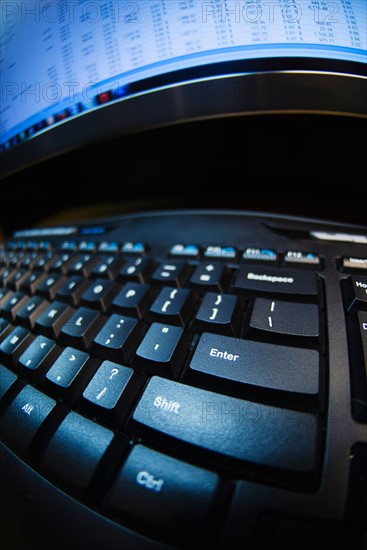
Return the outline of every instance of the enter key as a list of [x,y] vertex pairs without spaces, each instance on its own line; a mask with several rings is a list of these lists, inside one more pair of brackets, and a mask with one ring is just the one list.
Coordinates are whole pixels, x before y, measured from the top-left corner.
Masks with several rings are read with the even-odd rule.
[[204,333],[201,337],[189,366],[189,372],[193,374],[218,378],[224,380],[242,383],[264,388],[314,396],[319,392],[319,353],[315,350],[292,347],[221,336],[214,334]]

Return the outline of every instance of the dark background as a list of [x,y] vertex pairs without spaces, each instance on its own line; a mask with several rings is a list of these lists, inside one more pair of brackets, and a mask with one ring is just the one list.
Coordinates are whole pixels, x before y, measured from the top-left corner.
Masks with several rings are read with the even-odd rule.
[[76,218],[90,218],[140,210],[175,208],[223,208],[282,213],[366,225],[366,184],[367,164],[366,141],[367,119],[325,115],[277,115],[256,115],[187,123],[139,133],[80,149],[45,161],[0,181],[1,195],[1,226],[6,237],[15,229],[66,222]]

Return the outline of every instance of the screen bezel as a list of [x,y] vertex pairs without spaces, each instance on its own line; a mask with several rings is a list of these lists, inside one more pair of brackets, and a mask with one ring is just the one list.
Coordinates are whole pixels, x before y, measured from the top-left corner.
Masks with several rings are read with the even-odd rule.
[[4,178],[50,158],[88,145],[161,127],[215,118],[270,114],[305,113],[353,117],[367,119],[367,64],[332,59],[284,57],[224,62],[185,69],[134,82],[127,86],[126,95],[122,98],[102,105],[53,125],[12,148],[0,156],[0,179]]

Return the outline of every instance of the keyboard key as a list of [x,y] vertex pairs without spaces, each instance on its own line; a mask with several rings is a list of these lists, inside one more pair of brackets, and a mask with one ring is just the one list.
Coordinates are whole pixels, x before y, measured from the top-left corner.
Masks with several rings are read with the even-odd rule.
[[[7,302],[12,295],[14,293],[10,290],[5,288],[0,288],[0,308],[1,308],[3,304],[3,303]],[[1,309],[0,309],[0,313],[1,313]]]
[[124,261],[120,258],[118,258],[114,255],[110,255],[108,256],[103,256],[98,259],[95,264],[92,270],[91,275],[94,277],[100,277],[114,279],[116,276]]
[[[88,366],[86,366],[90,358],[88,354],[74,348],[68,347],[61,354],[46,374],[46,380],[54,385],[52,388],[59,396],[68,394],[69,398],[76,398],[80,393],[84,387],[87,381],[86,377],[89,376],[89,380],[93,374],[94,370],[90,362]],[[79,375],[84,368],[84,377]]]
[[126,242],[122,245],[121,250],[121,252],[125,254],[129,254],[136,255],[134,254],[142,255],[146,254],[148,250],[148,248],[144,243],[140,242]]
[[54,261],[50,264],[49,269],[51,272],[58,272],[64,274],[66,274],[69,270],[70,265],[71,265],[75,258],[74,254],[71,252],[64,252],[56,258],[55,257]]
[[297,295],[304,296],[317,296],[318,291],[317,278],[316,273],[297,269],[263,267],[242,265],[237,274],[234,285],[235,289],[239,291],[262,292],[276,294],[276,293]]
[[78,254],[73,260],[68,269],[68,274],[79,275],[84,277],[88,277],[95,265],[95,256],[91,254]]
[[133,375],[133,370],[125,366],[109,361],[104,361],[99,367],[83,393],[83,401],[82,406],[90,413],[113,425],[117,426],[130,410],[141,387],[141,383],[137,383],[138,378],[141,382],[146,378],[139,374]]
[[347,272],[352,271],[363,273],[367,272],[367,258],[353,257],[348,256],[350,257],[343,257],[342,260],[342,270]]
[[45,297],[46,299],[55,300],[58,289],[65,283],[66,279],[61,274],[53,273],[48,275],[38,286],[37,289],[37,294]]
[[358,310],[363,309],[367,309],[367,277],[359,276],[353,276],[342,282],[346,304],[347,311],[349,312]]
[[172,260],[161,264],[159,266],[155,271],[152,276],[152,280],[157,283],[179,287],[181,287],[186,280],[190,269],[187,263],[183,261]]
[[193,536],[203,529],[208,519],[211,505],[219,483],[219,478],[215,473],[205,470],[158,452],[141,445],[136,445],[132,450],[116,479],[111,493],[108,499],[108,507],[127,514],[142,523],[167,531],[176,536],[185,537]]
[[29,275],[29,271],[23,268],[24,269],[18,269],[8,281],[7,283],[7,287],[16,291],[20,290],[21,285],[28,276]]
[[205,250],[203,255],[205,259],[212,259],[217,261],[223,260],[228,262],[232,262],[236,261],[237,257],[237,250],[233,247],[226,246],[208,245]]
[[197,259],[199,257],[200,253],[200,249],[198,246],[191,244],[184,245],[182,244],[176,244],[171,247],[171,248],[169,252],[170,255],[174,257],[181,257],[193,259]]
[[6,286],[8,282],[11,278],[15,272],[15,270],[11,267],[6,267],[0,271],[0,285],[2,286]]
[[304,252],[297,251],[291,250],[292,251],[287,251],[284,257],[284,265],[290,265],[294,266],[298,265],[302,267],[310,267],[321,268],[321,260],[319,256],[313,253],[309,252],[304,253]]
[[37,336],[28,348],[22,354],[19,359],[19,365],[28,371],[35,373],[39,376],[47,369],[55,358],[58,349],[54,341],[44,336]]
[[94,473],[100,461],[113,439],[113,432],[87,419],[75,412],[71,412],[62,422],[48,445],[41,461],[41,469],[61,481],[78,489],[83,490],[87,488]]
[[250,328],[272,333],[305,337],[318,337],[320,332],[319,329],[319,317],[318,306],[314,304],[307,304],[277,300],[273,300],[260,298],[256,298],[250,322]]
[[0,401],[18,378],[16,375],[1,364],[0,365]]
[[149,285],[136,283],[127,283],[117,295],[112,302],[112,310],[130,316],[136,317],[140,319],[142,318],[151,302],[154,295]]
[[53,338],[57,338],[59,335],[61,330],[64,325],[72,315],[74,310],[68,306],[68,305],[58,301],[53,301],[47,308],[38,318],[36,321],[35,328],[42,333]]
[[41,425],[57,405],[55,401],[33,387],[28,385],[21,390],[5,413],[0,422],[0,432],[1,436],[10,447],[18,451],[27,451]]
[[218,389],[220,389],[220,380],[223,379],[275,390],[300,393],[312,396],[317,395],[319,388],[319,354],[315,350],[277,345],[228,337],[224,338],[219,335],[204,333],[201,337],[192,359],[189,367],[191,372],[212,376],[218,378]]
[[165,287],[161,291],[150,308],[148,319],[150,321],[165,322],[180,326],[186,326],[193,313],[194,308],[197,301],[197,297],[192,292],[187,289],[180,289]]
[[28,297],[20,291],[14,293],[9,297],[7,301],[5,301],[1,308],[1,315],[10,321],[14,321],[17,313],[27,301]]
[[40,284],[44,282],[47,278],[47,274],[42,272],[36,271],[34,271],[34,272],[28,275],[24,280],[21,285],[21,290],[26,293],[32,295],[36,292]]
[[209,331],[222,334],[233,335],[238,332],[240,325],[241,319],[239,303],[237,296],[231,295],[212,293],[207,293],[204,297],[203,301],[190,328],[197,331]]
[[103,322],[103,319],[99,312],[85,307],[81,307],[75,311],[62,328],[60,336],[63,341],[64,342],[73,346],[80,347],[87,350],[90,346],[94,337],[100,328]]
[[83,305],[90,307],[97,307],[100,311],[105,312],[107,311],[112,301],[118,290],[117,286],[112,280],[106,279],[96,279],[83,294],[81,300]]
[[16,321],[27,328],[34,328],[37,319],[46,309],[49,305],[49,302],[38,296],[34,296],[24,303],[24,305],[16,312]]
[[125,264],[119,272],[118,278],[127,281],[133,281],[141,283],[147,282],[154,268],[154,264],[151,260],[139,258],[135,259],[137,260],[130,261]]
[[254,263],[258,262],[261,263],[277,263],[278,259],[278,255],[274,250],[258,248],[248,247],[244,252],[242,258],[243,260],[250,261]]
[[131,355],[140,339],[141,333],[141,327],[136,319],[127,317],[117,314],[113,314],[108,320],[94,339],[95,348],[94,349],[96,353],[103,358],[107,358],[115,360],[119,362],[126,362],[130,359]]
[[3,359],[9,361],[14,367],[17,363],[18,357],[19,357],[27,345],[32,341],[33,337],[30,332],[21,326],[16,326],[6,337],[3,341],[0,346],[0,355]]
[[0,318],[0,342],[4,340],[14,327],[13,325],[6,320],[2,318]]
[[211,291],[223,292],[225,286],[228,270],[224,264],[212,262],[214,263],[206,262],[208,263],[201,263],[195,270],[190,281],[190,286],[191,286],[198,290],[206,291],[213,290]]
[[133,414],[134,425],[152,429],[209,451],[221,454],[236,460],[245,461],[264,466],[300,473],[310,473],[316,466],[318,442],[317,438],[318,430],[317,417],[310,414],[271,406],[239,399],[188,386],[183,384],[155,376],[149,382]]
[[64,285],[59,288],[56,295],[58,299],[66,302],[73,306],[77,306],[79,303],[82,295],[88,287],[90,283],[84,278],[80,276],[73,276],[68,278]]
[[159,373],[166,376],[171,376],[178,373],[183,364],[188,351],[188,340],[181,327],[170,326],[163,324],[153,323],[149,329],[137,350],[133,360],[133,365],[139,367],[148,372]]

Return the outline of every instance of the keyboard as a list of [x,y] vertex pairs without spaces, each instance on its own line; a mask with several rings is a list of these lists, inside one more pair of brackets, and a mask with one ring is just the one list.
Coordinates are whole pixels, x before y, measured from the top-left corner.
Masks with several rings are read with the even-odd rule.
[[266,548],[278,542],[284,549],[307,548],[316,540],[335,548],[367,549],[367,228],[324,221],[258,213],[210,210],[147,212],[57,226],[18,231],[2,245],[0,273],[0,424],[1,538],[5,548],[37,549],[56,547],[165,549],[192,547],[197,540],[206,540],[205,548]]

